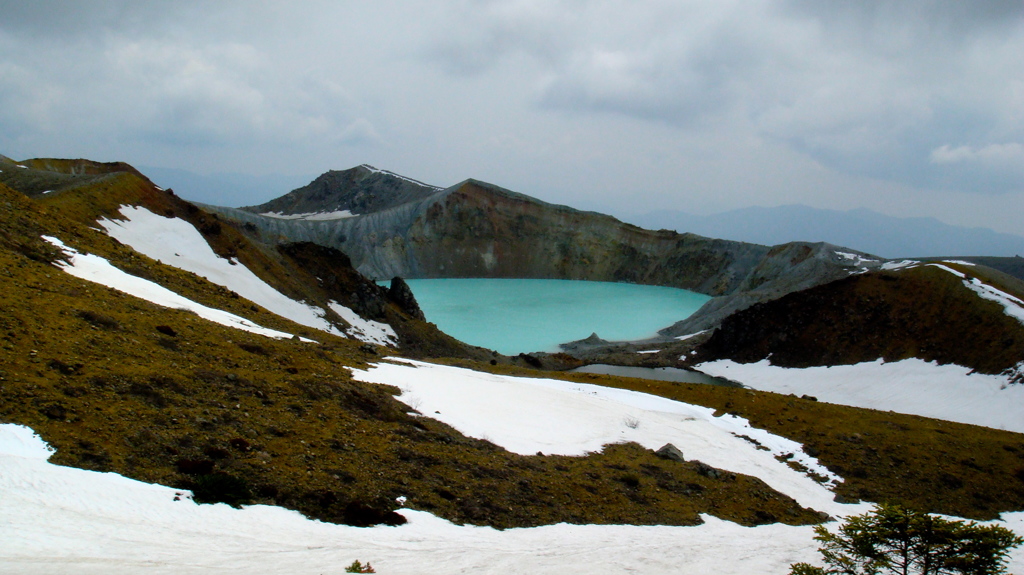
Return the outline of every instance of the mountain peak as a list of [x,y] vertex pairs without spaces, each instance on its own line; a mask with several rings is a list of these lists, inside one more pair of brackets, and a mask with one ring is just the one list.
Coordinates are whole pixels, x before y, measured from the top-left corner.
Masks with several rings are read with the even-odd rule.
[[346,170],[330,170],[320,175],[309,184],[263,204],[241,208],[250,212],[281,217],[292,217],[333,214],[341,218],[379,211],[424,198],[442,190],[442,188],[424,183],[368,164],[363,164]]

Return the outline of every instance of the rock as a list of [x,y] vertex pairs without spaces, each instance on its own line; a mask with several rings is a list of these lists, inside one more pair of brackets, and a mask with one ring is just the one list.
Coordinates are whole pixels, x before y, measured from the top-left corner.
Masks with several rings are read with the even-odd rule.
[[684,453],[671,443],[667,443],[655,452],[655,454],[662,458],[680,462],[685,462]]
[[408,285],[401,277],[395,276],[391,281],[388,297],[404,311],[414,317],[421,320],[425,320],[425,316],[419,306],[411,289]]
[[717,469],[709,465],[699,461],[695,461],[696,471],[699,475],[713,479],[720,479],[721,473]]

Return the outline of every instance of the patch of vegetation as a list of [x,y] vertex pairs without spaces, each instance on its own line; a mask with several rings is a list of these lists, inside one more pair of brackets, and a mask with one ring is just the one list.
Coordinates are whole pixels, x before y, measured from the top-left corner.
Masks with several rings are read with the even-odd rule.
[[345,570],[346,573],[376,573],[375,569],[372,566],[369,562],[363,564],[358,560],[354,560]]

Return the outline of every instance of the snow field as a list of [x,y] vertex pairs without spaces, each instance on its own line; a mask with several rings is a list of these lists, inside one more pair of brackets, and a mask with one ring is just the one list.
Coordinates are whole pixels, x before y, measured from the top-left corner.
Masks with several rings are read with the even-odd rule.
[[[745,419],[728,415],[713,417],[713,410],[638,392],[563,381],[503,376],[403,359],[401,364],[381,363],[364,370],[353,370],[354,379],[397,386],[403,391],[398,399],[429,417],[445,422],[466,435],[487,440],[513,452],[526,455],[538,453],[582,456],[589,452],[598,452],[606,444],[635,442],[654,451],[669,442],[681,449],[687,460],[699,460],[718,468],[758,477],[773,488],[795,499],[803,506],[841,516],[861,512],[865,507],[834,503],[834,494],[822,485],[774,458],[778,455],[793,454],[793,460],[832,481],[842,481],[806,453],[798,443],[750,426]],[[768,449],[762,451],[742,434]]]
[[641,572],[653,575],[664,573],[785,574],[791,562],[812,561],[816,555],[811,528],[770,525],[748,528],[707,516],[703,525],[691,527],[559,525],[500,531],[485,527],[458,526],[423,512],[402,509],[410,523],[399,527],[358,528],[307,520],[296,512],[269,506],[251,506],[238,510],[225,505],[196,505],[184,491],[136,481],[117,475],[56,466],[47,462],[48,447],[26,427],[0,424],[0,526],[0,573],[37,574],[126,574],[255,573],[302,574],[339,573],[355,559],[373,564],[378,573],[414,573],[587,574]]
[[916,358],[886,363],[882,359],[857,364],[803,368],[787,368],[771,365],[770,360],[766,359],[756,363],[741,364],[726,359],[700,364],[694,368],[709,375],[727,378],[758,390],[797,395],[812,395],[825,402],[922,416],[1024,433],[1024,385],[1008,384],[1006,376],[971,373],[971,369],[953,364],[941,365]]
[[[269,337],[281,339],[294,337],[291,334],[259,326],[245,318],[222,310],[208,307],[188,299],[153,282],[128,274],[113,266],[104,258],[91,254],[82,254],[64,244],[59,239],[43,235],[43,239],[62,250],[69,259],[69,264],[60,263],[55,264],[68,274],[81,279],[100,284],[164,307],[190,311],[202,318],[225,326]],[[313,340],[301,338],[309,343]]]
[[396,345],[397,338],[390,326],[362,319],[353,311],[332,301],[330,307],[352,325],[348,333],[341,332],[325,318],[325,310],[290,299],[269,285],[240,263],[218,256],[195,228],[185,220],[160,216],[142,207],[122,206],[120,212],[125,221],[102,219],[98,222],[111,237],[151,258],[193,273],[224,287],[276,314],[302,325],[337,335],[383,345]]

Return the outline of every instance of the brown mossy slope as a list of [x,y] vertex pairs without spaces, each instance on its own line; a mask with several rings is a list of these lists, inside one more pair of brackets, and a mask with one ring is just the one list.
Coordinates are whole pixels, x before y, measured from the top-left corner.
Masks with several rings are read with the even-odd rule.
[[[748,419],[752,425],[804,444],[805,451],[845,479],[834,491],[849,500],[898,503],[914,509],[982,520],[996,519],[1001,512],[1024,510],[1024,434],[901,414],[824,403],[775,393],[707,385],[655,381],[590,374],[552,373],[544,375],[572,381],[630,389],[716,409],[720,413],[730,413]],[[508,374],[530,376],[530,371],[506,366],[490,366],[460,360],[448,363]]]
[[[491,352],[464,344],[442,333],[434,326],[409,315],[387,297],[387,290],[366,279],[353,269],[347,256],[339,251],[306,244],[278,245],[274,242],[265,242],[255,227],[241,228],[199,208],[167,191],[161,190],[131,166],[122,163],[100,164],[83,160],[36,159],[23,162],[29,169],[15,168],[30,178],[43,179],[71,174],[84,178],[74,186],[35,198],[43,204],[78,222],[94,227],[101,218],[120,220],[120,208],[126,205],[139,206],[161,216],[179,218],[193,225],[220,257],[236,259],[267,283],[290,298],[323,308],[329,320],[343,329],[345,321],[328,308],[329,301],[338,301],[366,318],[387,322],[395,329],[404,352],[417,357],[436,355],[483,358]],[[105,255],[110,240],[100,239],[84,246]],[[147,278],[174,289],[159,278]],[[139,276],[138,266],[130,270],[123,268]],[[303,327],[304,336],[311,330]]]
[[[349,369],[378,358],[358,342],[317,333],[318,344],[271,339],[216,325],[183,311],[164,308],[70,276],[53,265],[61,255],[38,237],[49,233],[84,251],[98,245],[111,260],[166,283],[187,296],[226,310],[245,305],[222,289],[191,275],[133,254],[128,248],[0,185],[0,294],[0,421],[29,425],[56,448],[54,463],[123,474],[136,479],[193,489],[200,500],[278,504],[314,517],[360,525],[400,520],[392,514],[398,496],[408,497],[407,505],[456,521],[505,527],[547,524],[563,521],[589,523],[695,524],[702,512],[749,525],[777,521],[800,524],[818,521],[820,516],[771,489],[758,479],[711,470],[697,463],[666,461],[634,445],[613,446],[589,457],[517,456],[484,441],[468,438],[437,421],[412,415],[390,395],[397,390],[352,380]],[[293,333],[303,328],[259,310],[251,313],[254,321]]]
[[[915,357],[930,361],[963,365],[984,373],[999,373],[1024,360],[1024,328],[1019,321],[1005,314],[1001,304],[983,299],[965,287],[961,279],[935,266],[923,266],[910,269],[862,274],[789,295],[774,301],[755,305],[726,319],[708,340],[689,361],[695,363],[718,359],[731,359],[742,363],[755,362],[770,356],[772,364],[787,367],[850,364],[882,358],[889,362]],[[962,266],[960,270],[981,278],[985,268]]]

